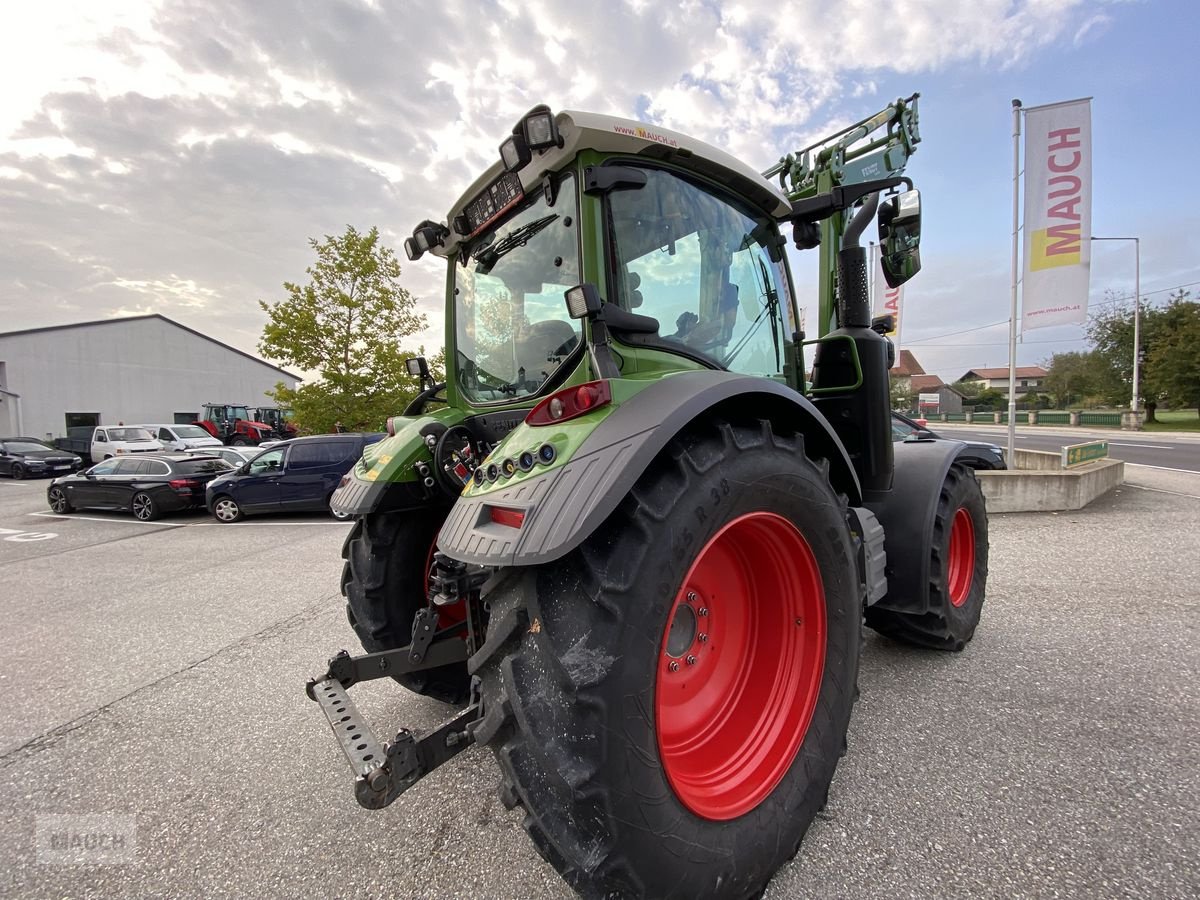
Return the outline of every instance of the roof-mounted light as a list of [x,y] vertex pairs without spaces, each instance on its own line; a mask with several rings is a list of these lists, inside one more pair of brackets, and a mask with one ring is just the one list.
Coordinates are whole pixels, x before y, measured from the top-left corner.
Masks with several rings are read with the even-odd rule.
[[561,147],[562,143],[553,114],[547,105],[539,105],[530,110],[521,120],[520,129],[529,150],[540,150],[552,147]]
[[500,145],[499,152],[506,172],[516,172],[525,166],[531,159],[531,152],[528,144],[520,133],[514,133]]

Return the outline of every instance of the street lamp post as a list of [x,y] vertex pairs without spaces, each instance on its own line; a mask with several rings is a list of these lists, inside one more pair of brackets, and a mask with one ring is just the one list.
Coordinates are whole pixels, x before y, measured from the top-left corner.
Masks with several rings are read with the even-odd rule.
[[1139,364],[1140,348],[1140,237],[1100,237],[1092,236],[1091,241],[1133,241],[1135,245],[1135,274],[1133,363],[1131,411],[1136,413],[1139,409],[1140,403],[1140,368]]

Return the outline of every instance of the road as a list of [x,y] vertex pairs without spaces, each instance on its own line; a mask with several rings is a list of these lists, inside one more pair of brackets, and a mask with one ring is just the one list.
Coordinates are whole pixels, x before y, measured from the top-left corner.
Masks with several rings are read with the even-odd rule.
[[[217,525],[201,513],[142,525],[123,515],[47,518],[43,483],[0,481],[0,695],[0,851],[1,896],[526,898],[541,900],[571,896],[496,796],[497,770],[488,751],[472,749],[453,760],[383,812],[367,812],[354,805],[348,769],[318,708],[303,696],[303,683],[334,650],[353,644],[338,594],[339,550],[347,528],[317,516]],[[867,633],[848,753],[797,858],[781,869],[766,892],[768,900],[802,897],[1179,897],[1200,895],[1200,634],[1200,545],[1200,476],[1134,468],[1128,484],[1077,513],[992,515],[989,595],[977,637],[961,655],[913,650]],[[60,865],[49,862],[38,839],[56,815],[107,814],[131,828],[130,864]],[[428,731],[450,710],[378,680],[353,688],[359,707],[382,734],[401,725]]]
[[[1188,472],[1200,472],[1200,434],[1150,434],[1097,429],[1076,429],[1018,426],[1016,432],[1016,448],[1057,452],[1064,446],[1098,440],[1108,440],[1110,447],[1110,456],[1137,465],[1143,465]],[[929,426],[933,431],[947,437],[991,442],[1003,447],[1007,447],[1007,426],[960,425],[930,421]]]

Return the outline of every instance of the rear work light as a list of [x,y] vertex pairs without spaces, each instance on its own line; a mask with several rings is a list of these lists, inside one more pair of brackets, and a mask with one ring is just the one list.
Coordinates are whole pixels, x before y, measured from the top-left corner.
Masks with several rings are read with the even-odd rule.
[[561,390],[546,398],[533,408],[525,419],[525,423],[531,426],[544,426],[566,421],[581,416],[610,403],[612,399],[610,384],[607,380],[599,380]]

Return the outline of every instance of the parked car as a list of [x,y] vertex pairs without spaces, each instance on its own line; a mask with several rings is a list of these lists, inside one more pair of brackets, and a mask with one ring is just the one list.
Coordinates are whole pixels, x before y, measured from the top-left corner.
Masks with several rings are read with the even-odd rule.
[[15,480],[31,477],[62,474],[76,471],[83,462],[78,455],[53,448],[34,438],[20,437],[0,438],[0,474],[8,475]]
[[[978,470],[1003,470],[1007,468],[1003,449],[997,445],[983,441],[964,440],[965,448],[957,457],[971,467]],[[892,433],[894,441],[923,438],[942,438],[948,436],[937,434],[915,421],[897,412],[892,412]]]
[[184,451],[184,453],[217,456],[229,463],[236,468],[251,460],[261,452],[261,448],[255,447],[247,447],[222,446],[216,447],[193,449]]
[[303,437],[289,440],[262,452],[235,471],[213,480],[207,487],[207,508],[222,523],[236,523],[246,515],[276,512],[328,510],[330,496],[363,452],[364,447],[385,437],[384,433],[348,433]]
[[53,512],[63,514],[85,508],[131,511],[140,521],[152,521],[164,513],[203,506],[206,486],[211,480],[231,470],[231,466],[219,457],[176,454],[160,454],[152,456],[124,457],[104,460],[79,473],[54,479],[48,487],[47,500]]
[[197,425],[189,424],[143,424],[138,427],[146,429],[166,448],[174,451],[183,452],[193,448],[218,448],[223,446],[222,442],[213,436],[205,429]]
[[147,430],[139,426],[119,426],[88,426],[68,429],[68,437],[55,440],[55,447],[89,457],[94,462],[120,455],[140,453],[161,453],[164,446]]

